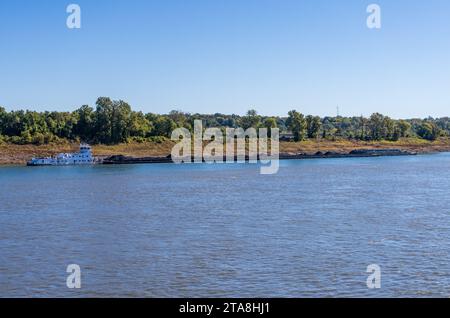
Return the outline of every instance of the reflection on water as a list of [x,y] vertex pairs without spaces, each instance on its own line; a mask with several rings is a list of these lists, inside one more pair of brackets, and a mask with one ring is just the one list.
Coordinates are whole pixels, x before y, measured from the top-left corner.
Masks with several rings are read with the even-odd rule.
[[[450,154],[428,156],[297,161],[283,161],[278,175],[263,176],[256,165],[159,165],[33,168],[19,167],[0,167],[0,297],[42,296],[205,297],[308,297],[331,296],[389,297],[410,296],[448,296],[450,291],[450,169]],[[70,264],[80,264],[82,271],[82,289],[69,291],[66,286],[66,267]],[[368,264],[380,264],[382,271],[382,289],[370,291],[366,285]]]

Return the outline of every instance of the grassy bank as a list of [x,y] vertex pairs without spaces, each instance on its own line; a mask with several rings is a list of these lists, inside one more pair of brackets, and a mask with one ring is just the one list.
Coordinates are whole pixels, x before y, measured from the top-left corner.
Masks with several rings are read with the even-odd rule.
[[326,140],[316,141],[310,140],[297,143],[281,143],[280,150],[281,152],[294,153],[304,152],[305,153],[314,153],[318,151],[329,152],[347,153],[353,150],[360,149],[398,149],[417,152],[421,153],[434,152],[450,151],[450,138],[441,138],[435,141],[428,141],[416,138],[404,138],[397,141],[364,141],[342,140],[332,141]]
[[[324,152],[333,151],[331,152],[347,153],[356,149],[380,149],[395,148],[405,150],[420,152],[450,151],[450,138],[442,138],[432,142],[421,139],[411,138],[407,138],[394,142],[389,141],[369,142],[343,140],[335,141],[323,140],[319,141],[311,140],[296,143],[292,142],[280,142],[280,152],[285,153],[304,153],[313,154],[319,151]],[[34,145],[19,145],[4,143],[0,144],[0,165],[15,164],[23,165],[33,157],[51,156],[63,152],[74,152],[78,151],[79,143],[65,143],[51,144],[38,146]],[[161,142],[126,143],[117,145],[94,145],[93,149],[95,156],[107,156],[121,154],[121,155],[137,157],[156,156],[166,156],[170,154],[174,143],[168,140]]]

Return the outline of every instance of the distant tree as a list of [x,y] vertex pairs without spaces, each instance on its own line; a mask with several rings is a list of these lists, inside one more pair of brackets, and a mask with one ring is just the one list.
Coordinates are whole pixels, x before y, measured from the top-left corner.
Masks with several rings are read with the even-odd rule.
[[384,116],[383,121],[384,130],[384,134],[382,135],[382,139],[391,140],[395,140],[399,138],[396,136],[395,125],[395,121],[390,118],[386,116]]
[[20,139],[20,143],[23,144],[31,144],[32,142],[32,136],[30,131],[29,130],[25,130],[21,132]]
[[276,118],[272,117],[269,117],[265,119],[263,123],[263,127],[267,129],[268,131],[268,137],[270,137],[272,136],[271,131],[271,129],[277,128],[277,123]]
[[104,97],[99,97],[96,103],[95,122],[95,133],[97,141],[104,143],[112,143],[113,127],[112,123],[113,117],[113,102],[110,98]]
[[36,132],[32,137],[32,143],[36,145],[43,145],[45,142],[45,135],[39,132]]
[[127,141],[130,136],[129,125],[130,127],[131,115],[132,111],[129,104],[121,100],[113,102],[112,126],[112,130],[111,143],[118,143]]
[[432,141],[436,140],[440,135],[440,131],[436,125],[434,123],[430,122],[423,122],[418,128],[417,133],[421,138]]
[[149,136],[154,128],[152,124],[146,117],[142,112],[132,112],[129,124],[129,128],[128,126],[130,136],[135,137],[141,137],[143,138]]
[[94,108],[85,105],[72,112],[42,112],[18,110],[7,112],[4,107],[0,107],[0,139],[4,142],[10,142],[20,144],[26,144],[30,143],[39,144],[60,140],[82,140],[110,144],[125,142],[131,138],[139,142],[149,137],[158,136],[170,137],[173,130],[178,127],[184,127],[191,130],[195,119],[202,120],[205,128],[218,127],[224,130],[228,127],[257,128],[261,127],[272,128],[278,127],[282,130],[291,130],[294,134],[296,140],[303,140],[307,138],[317,138],[321,132],[323,138],[332,139],[339,137],[350,139],[371,140],[397,140],[401,138],[413,136],[429,140],[434,140],[441,136],[450,136],[450,117],[418,119],[394,120],[377,112],[368,118],[362,117],[326,117],[322,118],[304,115],[294,110],[289,113],[288,117],[260,117],[255,110],[251,110],[244,116],[220,114],[190,114],[179,111],[173,111],[166,115],[160,115],[133,111],[127,102],[120,100],[113,100],[107,97],[99,97]]
[[151,124],[152,124],[161,116],[153,113],[148,113],[144,115],[146,120]]
[[85,141],[89,141],[93,140],[94,136],[95,115],[93,109],[87,105],[83,105],[83,106],[75,111],[75,115],[77,118],[77,122],[74,128],[74,132],[76,136]]
[[2,135],[4,134],[4,130],[6,126],[7,120],[7,114],[6,109],[0,106],[0,135]]
[[324,117],[322,120],[322,138],[327,139],[334,138],[336,135],[337,130],[334,125],[334,119],[330,117]]
[[320,117],[308,115],[306,118],[307,128],[307,132],[308,138],[314,138],[314,139],[318,137],[321,129],[321,125],[322,125]]
[[278,127],[276,119],[274,117],[270,117],[265,119],[263,124],[264,128],[270,129],[274,128],[276,128]]
[[286,122],[287,126],[292,132],[294,136],[295,141],[301,141],[307,138],[307,124],[303,114],[300,113],[295,110],[293,110],[289,112],[289,116]]
[[155,136],[159,136],[170,137],[172,133],[177,127],[176,123],[171,119],[168,117],[164,116],[160,116],[155,120],[154,125],[154,130],[153,132]]
[[257,114],[256,110],[249,110],[246,115],[247,116],[242,117],[239,123],[241,127],[245,130],[249,128],[258,128],[260,124],[261,120],[260,116]]
[[178,110],[173,110],[169,113],[168,117],[172,120],[174,121],[177,126],[177,127],[181,127],[185,128],[189,130],[192,130],[193,124],[189,123],[189,120],[190,114],[188,114]]
[[411,128],[411,124],[408,122],[404,120],[399,120],[397,123],[397,128],[398,126],[400,136],[401,138],[408,137],[410,134]]
[[375,114],[372,114],[369,120],[370,138],[372,140],[382,140],[386,135],[386,125],[385,127],[386,122],[383,115],[382,115],[378,113],[373,113]]
[[359,128],[358,138],[361,140],[365,140],[367,137],[367,132],[368,122],[369,122],[366,117],[360,116],[358,120]]
[[60,137],[58,138],[70,139],[74,137],[74,128],[77,124],[77,120],[76,116],[72,113],[68,112],[52,112],[48,114],[48,119],[46,122],[50,123],[49,130],[53,135]]

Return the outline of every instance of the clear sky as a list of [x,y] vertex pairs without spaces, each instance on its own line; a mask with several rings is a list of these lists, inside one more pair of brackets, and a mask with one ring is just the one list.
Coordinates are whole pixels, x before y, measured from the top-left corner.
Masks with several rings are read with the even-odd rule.
[[[166,113],[175,108],[188,112],[213,113],[217,112],[242,114],[251,107],[264,115],[283,115],[295,108],[304,113],[319,115],[335,115],[337,105],[342,115],[368,115],[377,111],[395,118],[437,116],[450,116],[450,1],[443,0],[156,0],[0,0],[0,104],[8,109],[59,110],[73,110],[86,103],[94,106],[97,96],[107,96],[128,101],[134,109],[147,112]],[[382,11],[382,29],[376,30],[366,28],[367,6],[372,3],[380,4]],[[72,2],[81,6],[82,27],[78,30],[68,30],[66,8]]]

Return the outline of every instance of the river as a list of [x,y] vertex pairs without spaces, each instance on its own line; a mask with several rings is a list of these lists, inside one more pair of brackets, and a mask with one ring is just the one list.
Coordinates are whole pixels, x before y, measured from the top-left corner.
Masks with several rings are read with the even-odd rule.
[[[250,164],[209,165],[205,164],[177,165],[162,164],[146,165],[76,167],[0,167],[0,297],[404,297],[449,297],[450,290],[450,153],[421,156],[282,161],[277,175],[260,175],[259,166]],[[81,270],[81,289],[69,289],[66,285],[68,264],[78,264]],[[377,264],[381,270],[381,289],[369,289],[366,283],[368,277],[367,266]]]

